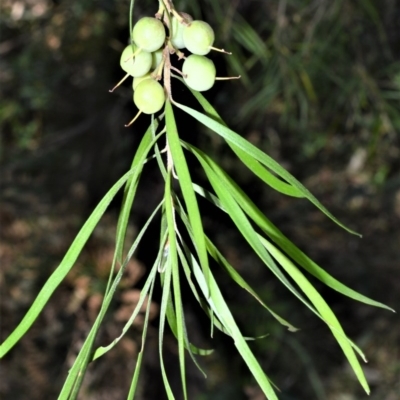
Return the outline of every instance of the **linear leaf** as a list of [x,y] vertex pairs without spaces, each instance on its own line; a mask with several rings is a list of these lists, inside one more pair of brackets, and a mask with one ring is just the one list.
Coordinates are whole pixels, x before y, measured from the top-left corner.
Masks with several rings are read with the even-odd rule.
[[[214,325],[222,332],[230,336],[230,332],[223,326],[218,318],[213,315],[214,308],[205,305],[203,299],[199,297],[198,301],[200,305],[203,309],[210,320],[212,329],[210,337],[213,337],[213,333],[212,335]],[[189,221],[187,216],[183,208],[178,199],[176,199],[175,209],[178,214],[185,225],[188,233],[193,243],[193,235],[192,228]],[[193,271],[193,266],[194,264],[198,265],[197,260],[187,247],[180,237],[183,248],[189,263]],[[197,291],[193,291],[196,298]]]
[[237,146],[255,159],[269,168],[293,186],[297,188],[306,198],[337,224],[350,233],[357,235],[359,234],[348,228],[338,220],[320,203],[310,191],[306,188],[294,177],[274,160],[235,132],[223,125],[219,122],[191,108],[178,103],[173,103],[178,107],[196,119],[204,125],[218,134],[229,142]]
[[[159,252],[158,256],[142,289],[140,295],[138,302],[131,316],[123,328],[121,334],[108,345],[104,347],[102,346],[95,351],[92,361],[100,357],[110,350],[119,342],[129,329],[137,315],[139,313],[149,291],[155,276],[158,264],[163,253]],[[149,225],[163,203],[162,201],[156,208],[143,227],[132,245],[124,262],[120,270],[115,278],[114,283],[107,295],[105,301],[107,308],[111,302],[113,295],[122,276],[122,274],[133,254],[140,242]]]
[[[122,262],[122,256],[125,237],[130,213],[138,184],[138,180],[133,180],[132,178],[127,181],[124,192],[124,196],[117,224],[116,245],[116,259]],[[131,169],[140,169],[140,173],[144,166],[144,159],[146,158],[145,154],[147,154],[146,150],[151,142],[155,143],[161,135],[153,137],[152,132],[158,127],[158,122],[152,119],[152,123],[147,130],[142,139],[139,145],[132,162]]]
[[[255,159],[251,156],[247,154],[247,152],[243,150],[238,146],[228,141],[227,143],[242,162],[257,176],[264,182],[277,191],[289,196],[304,198],[305,196],[298,188],[277,178]],[[188,87],[188,88],[203,108],[206,113],[223,126],[227,126],[215,109],[205,98],[200,92],[195,91]],[[180,80],[184,83],[183,79],[177,78]]]
[[[179,267],[177,249],[177,237],[176,239],[177,229],[175,219],[173,203],[172,202],[172,195],[169,190],[166,190],[166,196],[169,195],[171,200],[168,204],[166,202],[166,213],[168,228],[169,252],[168,257],[170,260],[172,272],[172,280],[174,297],[176,329],[178,345],[179,362],[180,366],[181,378],[184,399],[187,399],[185,358],[184,319],[180,287]],[[167,179],[166,185],[171,186],[170,178],[173,171],[169,171]]]
[[251,246],[256,253],[261,259],[287,288],[307,306],[311,310],[319,316],[320,316],[316,309],[308,302],[288,280],[276,264],[267,251],[264,251],[261,243],[256,233],[242,210],[231,195],[229,191],[229,187],[225,184],[224,180],[219,177],[210,166],[208,163],[209,157],[193,146],[186,143],[187,146],[199,160],[212,186],[224,208],[243,236]]
[[[134,374],[130,387],[128,395],[127,400],[133,400],[136,391],[140,373],[144,352],[145,345],[147,334],[152,298],[155,280],[153,278],[149,294],[144,323],[143,325],[142,342],[141,348],[139,352],[135,367]],[[156,266],[152,267],[156,270]]]
[[166,116],[167,134],[168,142],[172,157],[174,166],[177,174],[186,206],[190,222],[193,228],[194,242],[201,266],[206,276],[207,276],[209,269],[209,265],[204,236],[204,232],[199,209],[195,193],[192,186],[192,182],[189,171],[182,148],[180,143],[174,116],[172,107],[169,101],[167,100],[165,108]]
[[[165,369],[162,352],[163,346],[163,340],[165,325],[165,319],[170,298],[172,274],[171,252],[168,250],[166,263],[164,272],[161,275],[162,286],[163,286],[160,310],[159,339],[159,350],[161,371],[164,385],[167,393],[168,399],[175,399],[169,383]],[[168,228],[168,238],[170,245],[176,248],[176,241],[174,233],[171,237],[170,225],[174,225],[173,208],[171,197],[171,171],[169,171],[167,175],[167,180],[165,186],[164,200],[165,202],[165,211]]]
[[[206,300],[213,309],[215,314],[221,321],[221,322],[232,337],[234,341],[235,346],[250,370],[260,387],[262,389],[268,400],[278,400],[273,388],[268,378],[262,369],[245,340],[238,327],[228,307],[213,276],[211,270],[208,276],[209,280],[207,283],[202,271],[199,267],[197,263],[193,263],[194,269],[194,274]],[[208,287],[210,290],[210,295],[208,296]]]
[[343,351],[358,379],[367,394],[369,394],[370,390],[359,362],[353,350],[353,344],[347,337],[335,315],[327,304],[323,298],[313,286],[293,263],[287,257],[268,241],[262,238],[261,241],[273,256],[293,279],[314,305],[320,313],[322,317],[327,324]]
[[283,325],[287,327],[290,331],[295,332],[299,330],[287,321],[274,312],[271,308],[268,307],[251,287],[234,268],[225,258],[211,241],[209,238],[206,238],[207,246],[208,250],[210,254],[226,271],[233,280],[240,286],[252,295],[264,308],[268,310],[275,319]]
[[[178,254],[182,265],[189,284],[193,294],[202,307],[204,306],[204,303],[200,297],[195,286],[194,285],[190,277],[191,273],[190,269],[189,264],[181,247],[178,243],[177,246]],[[213,349],[202,349],[197,347],[190,343],[186,332],[186,341],[185,345],[191,357],[195,363],[201,371],[206,377],[206,375],[200,367],[197,362],[193,354],[206,356],[213,353]],[[192,253],[190,253],[190,257],[194,257]],[[182,241],[181,237],[180,239],[181,243]],[[206,314],[210,316],[210,313]],[[186,247],[187,251],[189,249]]]
[[[116,276],[113,283],[105,296],[99,313],[70,371],[60,394],[59,399],[74,399],[77,397],[79,390],[84,378],[87,365],[91,360],[92,348],[98,330],[108,308],[122,276],[128,263],[141,240],[151,221],[158,211],[162,203],[158,206],[154,211],[139,233],[132,246],[126,258]],[[100,349],[96,357],[98,357],[106,352],[118,342],[120,338],[119,338],[105,349]],[[121,336],[122,337],[127,329],[127,325]]]
[[128,179],[134,175],[135,170],[128,172],[119,179],[106,194],[89,217],[79,232],[60,264],[48,279],[36,298],[32,305],[20,323],[2,344],[0,347],[0,359],[17,343],[30,327],[46,304],[52,294],[68,273],[74,264],[86,242],[105,211],[116,194]]
[[[393,309],[382,303],[371,299],[357,292],[343,284],[332,276],[307,256],[284,235],[261,211],[244,192],[229,175],[207,156],[203,152],[203,156],[207,157],[207,161],[218,174],[232,195],[247,215],[283,250],[291,257],[303,268],[326,285],[346,296],[369,305],[386,309],[394,312]],[[216,205],[226,211],[220,204],[219,199],[215,198],[211,193],[205,194],[204,189],[200,189],[195,186],[195,190]]]

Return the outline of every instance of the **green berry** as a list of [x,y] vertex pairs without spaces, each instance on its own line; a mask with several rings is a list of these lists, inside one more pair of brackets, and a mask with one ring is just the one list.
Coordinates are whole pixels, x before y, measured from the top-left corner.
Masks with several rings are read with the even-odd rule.
[[137,86],[134,92],[133,100],[138,109],[145,114],[153,114],[161,110],[165,102],[165,93],[163,88],[160,83],[152,79],[143,79]]
[[134,77],[132,84],[132,87],[134,91],[136,88],[143,80],[148,79],[152,79],[151,74],[152,73],[148,73],[140,77]]
[[[151,67],[152,62],[152,58],[151,53],[139,49],[134,45],[128,45],[124,50],[121,56],[120,63],[121,67],[125,72],[134,77],[142,76],[149,72]],[[135,52],[137,54],[133,57],[132,57]]]
[[139,20],[134,26],[132,35],[134,43],[140,48],[148,52],[152,52],[158,50],[164,44],[166,35],[165,30],[163,23],[159,20],[155,18],[151,17],[144,17]]
[[214,42],[215,37],[214,32],[210,25],[204,21],[196,20],[187,26],[183,30],[183,39],[185,46],[188,50],[194,54],[201,55],[205,55],[209,53]]
[[184,80],[187,85],[192,89],[199,91],[205,91],[210,89],[214,84],[216,76],[216,69],[214,64],[211,60],[206,57],[199,55],[191,54],[184,62],[182,68],[182,72],[184,76]]
[[[174,15],[172,18],[172,33],[171,42],[173,46],[177,49],[181,49],[185,48],[185,44],[183,38],[183,34],[184,28],[187,26],[180,22]],[[188,14],[184,13],[180,13],[180,14],[184,19],[188,23],[193,21],[193,18]]]
[[157,68],[161,62],[162,60],[163,55],[163,51],[164,50],[160,49],[156,51],[151,53],[152,55],[152,62],[151,69],[153,70]]

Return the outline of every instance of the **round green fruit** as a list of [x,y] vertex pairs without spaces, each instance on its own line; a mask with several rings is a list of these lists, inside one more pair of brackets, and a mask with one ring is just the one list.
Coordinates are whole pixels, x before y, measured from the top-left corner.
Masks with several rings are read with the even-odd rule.
[[216,77],[216,69],[214,64],[211,60],[206,57],[199,55],[192,54],[185,60],[182,67],[182,71],[184,78],[185,83],[192,89],[199,91],[205,91],[210,89],[214,84]]
[[185,47],[192,53],[198,55],[205,55],[209,53],[214,42],[215,37],[214,32],[210,25],[203,21],[195,20],[183,29],[183,39]]
[[147,79],[152,79],[151,74],[152,73],[148,73],[140,77],[134,77],[132,84],[133,91],[134,90],[135,90],[139,84],[140,83],[144,80]]
[[144,17],[139,20],[134,26],[132,35],[134,43],[140,48],[148,52],[152,52],[158,50],[164,44],[166,36],[165,29],[163,23],[159,20],[155,18],[151,17]]
[[163,51],[164,50],[160,49],[156,51],[151,53],[152,55],[152,62],[151,69],[153,70],[157,68],[161,62],[163,57]]
[[[120,65],[123,70],[130,75],[134,77],[142,76],[149,72],[151,67],[152,61],[152,57],[151,53],[139,49],[134,45],[128,45],[124,50],[121,56],[120,61]],[[136,54],[133,58],[133,56],[136,52]]]
[[[183,32],[186,25],[178,20],[175,16],[172,16],[172,31],[171,42],[173,46],[177,49],[181,49],[185,48],[185,44],[183,38]],[[193,19],[189,14],[183,13],[179,13],[184,19],[185,22],[189,23],[193,21]]]
[[145,114],[153,114],[161,110],[165,102],[165,93],[163,88],[160,83],[152,79],[143,79],[137,86],[134,92],[133,100],[138,109]]

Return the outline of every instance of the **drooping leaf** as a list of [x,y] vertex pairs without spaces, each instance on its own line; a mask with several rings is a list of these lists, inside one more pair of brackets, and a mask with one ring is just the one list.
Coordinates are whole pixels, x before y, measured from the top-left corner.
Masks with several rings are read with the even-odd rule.
[[127,180],[135,174],[135,170],[128,172],[117,181],[100,202],[82,227],[60,264],[46,282],[28,311],[21,322],[2,344],[0,347],[0,359],[15,345],[31,326],[38,316],[55,290],[68,273],[74,264],[86,242],[112,200]]
[[[168,399],[172,400],[174,397],[165,369],[163,358],[163,340],[167,308],[169,304],[171,293],[172,269],[172,260],[171,258],[176,250],[176,239],[174,229],[174,222],[171,189],[171,171],[168,171],[165,187],[164,199],[165,205],[165,211],[167,222],[167,226],[169,246],[170,246],[166,256],[165,271],[161,274],[161,280],[163,289],[160,308],[159,325],[159,346],[160,364],[163,381],[167,393]],[[171,254],[171,244],[173,251]]]
[[319,316],[317,311],[298,291],[285,276],[276,264],[267,251],[265,252],[256,232],[252,226],[244,213],[230,193],[229,188],[225,183],[213,170],[208,163],[208,156],[193,146],[186,144],[186,145],[199,160],[208,178],[222,205],[240,232],[263,262],[294,295],[298,298],[311,310]]
[[[133,400],[136,392],[144,354],[145,343],[147,335],[151,305],[153,291],[154,287],[155,279],[153,279],[150,289],[144,322],[143,327],[142,339],[142,343],[141,348],[139,352],[134,371],[134,374],[131,383],[129,392],[126,400]],[[153,268],[156,269],[155,265]]]
[[[233,180],[230,176],[217,165],[213,160],[198,149],[196,149],[207,161],[213,169],[223,181],[229,191],[246,214],[283,250],[303,268],[326,285],[344,295],[366,304],[386,309],[394,312],[394,310],[384,304],[371,299],[357,292],[343,284],[333,277],[308,257],[289,240],[261,211],[254,203]],[[209,199],[217,206],[223,208],[219,201],[210,194],[205,195],[204,190],[199,190],[198,193]]]
[[189,171],[180,142],[174,116],[172,107],[169,101],[167,100],[165,109],[166,115],[167,135],[169,148],[171,153],[173,164],[177,174],[191,225],[192,225],[195,242],[195,246],[200,262],[200,264],[206,276],[207,276],[209,269],[208,259],[205,242],[203,226],[197,201],[192,185],[192,182]]
[[[113,340],[111,344],[105,347],[101,346],[95,352],[92,360],[99,358],[113,348],[124,336],[131,326],[136,317],[139,313],[149,291],[153,283],[158,264],[162,256],[160,251],[141,291],[138,302],[132,314],[124,326],[121,333],[117,338]],[[131,247],[123,264],[118,272],[110,291],[107,294],[103,303],[108,309],[118,284],[129,261],[132,257],[149,225],[154,218],[163,203],[163,200],[155,209],[144,225]]]
[[274,160],[255,146],[220,122],[210,117],[191,108],[175,102],[175,105],[197,120],[232,144],[238,147],[257,161],[264,165],[301,192],[305,198],[306,198],[337,224],[350,233],[361,236],[360,235],[344,225],[331,214],[315,197],[310,191],[306,188],[294,177]]
[[[305,277],[300,271],[287,257],[268,241],[263,238],[260,238],[263,244],[270,251],[273,256],[292,278],[315,306],[330,329],[343,351],[358,379],[367,394],[369,394],[370,390],[361,366],[353,350],[354,345],[347,337],[335,315],[323,298],[309,281]],[[361,351],[356,347],[357,352],[365,359],[365,358]]]
[[[193,262],[194,274],[206,300],[213,309],[216,316],[218,317],[225,328],[233,338],[235,346],[250,370],[268,400],[278,400],[274,390],[268,378],[253,354],[235,321],[229,309],[215,280],[211,271],[209,274],[209,282],[206,282],[203,272],[199,267],[197,262]],[[209,288],[210,292],[207,298]]]

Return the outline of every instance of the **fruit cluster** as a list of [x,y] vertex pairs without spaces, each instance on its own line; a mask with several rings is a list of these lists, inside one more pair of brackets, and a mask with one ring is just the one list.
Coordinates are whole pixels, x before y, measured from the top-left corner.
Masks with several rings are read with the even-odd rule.
[[[179,13],[170,5],[168,9],[163,8],[156,14],[156,18],[150,17],[143,17],[134,25],[131,38],[133,42],[127,46],[122,53],[120,61],[121,67],[127,74],[116,87],[129,77],[133,77],[133,100],[140,113],[153,114],[161,110],[165,102],[166,96],[172,99],[170,85],[171,69],[181,74],[187,86],[196,91],[206,91],[212,87],[216,79],[216,69],[213,61],[205,56],[213,49],[228,53],[212,47],[215,39],[214,31],[208,23],[200,20],[195,20],[189,15],[185,13]],[[179,59],[184,59],[182,72],[171,66],[170,59],[170,54],[176,54]],[[181,50],[187,48],[192,54],[186,57]],[[164,87],[159,82],[163,77]]]

